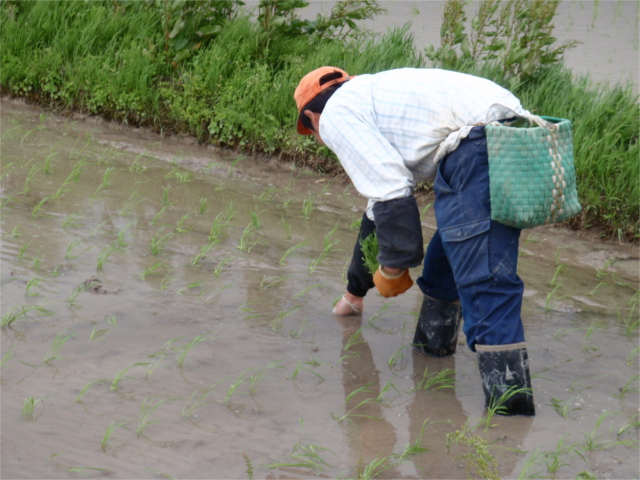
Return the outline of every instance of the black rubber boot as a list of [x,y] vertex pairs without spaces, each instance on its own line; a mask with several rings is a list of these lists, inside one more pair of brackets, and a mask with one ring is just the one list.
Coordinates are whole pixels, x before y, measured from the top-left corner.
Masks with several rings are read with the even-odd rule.
[[[525,342],[515,344],[491,346],[476,344],[477,357],[485,396],[485,404],[487,408],[499,402],[500,406],[496,412],[500,415],[520,415],[531,416],[535,415],[527,351]],[[512,392],[518,390],[516,394]]]
[[413,342],[413,345],[416,350],[438,357],[443,357],[452,355],[456,352],[457,341],[462,319],[461,308],[460,304],[455,304],[443,302],[424,295],[423,301]]

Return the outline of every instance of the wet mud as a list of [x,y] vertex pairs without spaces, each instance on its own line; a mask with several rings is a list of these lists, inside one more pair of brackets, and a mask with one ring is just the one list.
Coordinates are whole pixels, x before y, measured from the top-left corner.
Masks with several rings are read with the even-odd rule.
[[[456,356],[439,360],[416,353],[410,348],[422,296],[416,288],[391,301],[369,292],[362,317],[333,318],[330,306],[343,293],[345,271],[365,201],[345,182],[289,167],[197,145],[187,139],[168,139],[93,118],[60,118],[6,99],[1,104],[2,205],[1,292],[1,478],[468,478],[574,478],[580,474],[615,479],[638,478],[638,248],[599,241],[554,227],[523,231],[519,269],[526,286],[523,313],[537,414],[534,418],[487,416],[475,355],[467,349],[461,337]],[[420,199],[426,241],[435,232],[435,220],[427,199]]]

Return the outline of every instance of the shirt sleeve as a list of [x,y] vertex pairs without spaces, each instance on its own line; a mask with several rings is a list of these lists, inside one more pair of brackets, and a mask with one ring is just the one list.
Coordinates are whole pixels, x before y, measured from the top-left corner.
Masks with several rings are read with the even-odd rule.
[[341,105],[333,108],[325,108],[320,121],[320,133],[324,142],[337,156],[359,193],[373,202],[385,201],[408,196],[413,192],[414,184],[413,174],[406,166],[400,154],[373,124],[371,120],[351,110],[348,106]]

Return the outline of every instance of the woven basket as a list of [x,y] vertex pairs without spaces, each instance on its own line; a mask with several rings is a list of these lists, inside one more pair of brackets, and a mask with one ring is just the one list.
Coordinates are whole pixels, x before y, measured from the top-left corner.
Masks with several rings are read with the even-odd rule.
[[563,221],[580,212],[581,208],[577,194],[573,153],[572,127],[570,120],[547,117],[532,117],[527,121],[537,123],[539,126],[518,128],[494,123],[485,127],[489,160],[491,215],[492,219],[500,223],[517,228],[530,228],[540,225]]

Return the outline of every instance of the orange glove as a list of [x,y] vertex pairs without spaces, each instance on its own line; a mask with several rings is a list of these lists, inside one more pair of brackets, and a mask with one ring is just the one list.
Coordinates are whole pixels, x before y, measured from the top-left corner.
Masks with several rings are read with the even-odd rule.
[[373,280],[376,287],[381,295],[387,298],[399,295],[407,291],[413,284],[413,282],[409,274],[409,270],[405,269],[399,274],[392,275],[384,271],[381,265],[374,275]]

